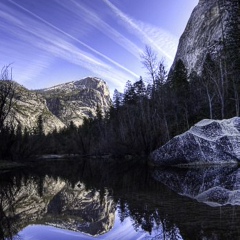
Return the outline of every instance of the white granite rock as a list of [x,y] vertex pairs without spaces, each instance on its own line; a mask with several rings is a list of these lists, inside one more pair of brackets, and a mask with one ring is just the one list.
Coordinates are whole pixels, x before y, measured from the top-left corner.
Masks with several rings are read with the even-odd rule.
[[240,162],[240,117],[235,117],[227,120],[211,120],[205,119],[196,124],[186,132],[175,137],[163,146],[153,152],[150,156],[151,160],[154,165],[174,165],[185,164],[189,165],[202,164],[212,164],[235,163]]

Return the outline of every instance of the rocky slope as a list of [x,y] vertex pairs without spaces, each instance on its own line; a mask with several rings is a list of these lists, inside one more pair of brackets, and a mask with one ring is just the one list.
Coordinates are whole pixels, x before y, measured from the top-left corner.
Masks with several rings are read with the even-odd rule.
[[102,79],[88,77],[81,80],[58,85],[50,88],[40,90],[39,92],[46,98],[48,107],[51,112],[60,119],[63,123],[67,125],[72,120],[76,125],[80,125],[83,123],[83,119],[96,116],[96,111],[98,106],[100,108],[103,114],[109,109],[111,102],[109,90],[106,84]]
[[66,125],[50,111],[47,106],[47,102],[45,98],[40,94],[34,91],[30,91],[22,86],[16,83],[14,87],[15,89],[15,96],[13,102],[12,109],[6,121],[16,126],[19,124],[22,126],[22,129],[26,128],[30,131],[34,131],[36,129],[39,116],[41,115],[43,120],[44,130],[46,133],[51,131],[55,129],[59,129],[62,128]]
[[182,134],[175,137],[163,146],[156,150],[151,154],[151,160],[154,165],[170,165],[189,164],[187,165],[196,164],[208,164],[231,163],[240,163],[240,117],[235,117],[227,120],[209,120],[205,119],[196,124],[186,132]]
[[200,0],[198,4],[193,11],[184,32],[180,38],[177,53],[172,68],[173,69],[177,60],[181,58],[189,72],[195,71],[199,74],[201,74],[202,66],[207,53],[210,53],[213,59],[223,55],[226,57],[226,52],[228,52],[228,58],[239,55],[240,51],[240,9],[239,0]]
[[101,79],[88,77],[84,79],[63,84],[40,90],[31,91],[16,83],[15,86],[15,96],[11,113],[6,121],[13,123],[14,126],[21,125],[24,130],[25,126],[28,130],[33,131],[37,126],[39,116],[42,116],[43,122],[43,126],[45,133],[53,131],[55,129],[60,129],[68,125],[72,120],[77,126],[82,124],[84,118],[91,118],[96,116],[97,107],[102,111],[103,115],[110,108],[111,100],[109,90],[105,82]]

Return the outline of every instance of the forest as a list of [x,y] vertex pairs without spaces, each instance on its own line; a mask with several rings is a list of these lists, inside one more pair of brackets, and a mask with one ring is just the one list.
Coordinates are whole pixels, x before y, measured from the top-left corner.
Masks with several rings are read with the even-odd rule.
[[76,154],[82,156],[104,156],[108,155],[112,157],[135,156],[146,156],[152,151],[161,146],[175,136],[182,133],[199,121],[206,118],[215,119],[229,118],[235,116],[239,116],[240,106],[240,66],[240,58],[228,59],[224,53],[215,59],[210,53],[206,54],[201,73],[188,72],[182,60],[178,58],[168,74],[163,61],[158,61],[157,57],[150,47],[146,47],[145,51],[142,57],[142,62],[149,76],[145,79],[141,77],[134,84],[127,80],[124,92],[114,91],[112,105],[107,113],[103,113],[98,107],[96,117],[84,120],[83,125],[77,127],[71,122],[66,129],[56,130],[46,135],[44,133],[44,124],[41,116],[39,116],[37,128],[31,131],[22,128],[20,124],[16,127],[4,122],[11,109],[11,102],[14,97],[14,87],[8,67],[3,68],[1,75],[0,94],[0,159],[5,159],[17,161],[21,161],[46,154]]

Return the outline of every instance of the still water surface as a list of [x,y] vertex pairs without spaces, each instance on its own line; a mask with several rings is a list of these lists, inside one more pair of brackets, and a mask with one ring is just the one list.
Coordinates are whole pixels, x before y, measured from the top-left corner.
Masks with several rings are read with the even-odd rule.
[[[4,171],[0,171],[0,239],[47,240],[112,239],[191,239],[240,239],[240,207],[238,203],[240,198],[236,189],[238,185],[238,168],[182,169],[154,169],[150,168],[139,160],[133,161],[118,160],[114,162],[94,159],[96,160],[80,160],[52,161],[35,164],[26,168]],[[229,199],[234,203],[236,205],[229,205]],[[224,190],[222,189],[230,189],[235,191]],[[217,189],[213,193],[211,189]]]

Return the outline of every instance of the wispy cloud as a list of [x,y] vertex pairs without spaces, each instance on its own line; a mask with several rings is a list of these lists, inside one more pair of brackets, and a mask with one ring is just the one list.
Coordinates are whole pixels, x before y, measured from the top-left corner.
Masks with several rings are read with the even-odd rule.
[[103,0],[106,5],[112,10],[117,18],[121,20],[121,22],[126,29],[130,32],[135,34],[144,44],[149,45],[161,55],[162,55],[167,58],[170,62],[173,61],[174,55],[176,51],[177,42],[178,42],[177,38],[176,38],[167,32],[162,29],[156,27],[149,24],[144,23],[140,21],[137,21],[127,15],[118,8],[108,0]]
[[134,73],[125,67],[108,57],[102,53],[100,52],[88,45],[71,35],[67,33],[59,28],[50,23],[44,19],[37,15],[25,8],[11,0],[8,0],[11,2],[34,17],[60,33],[73,40],[80,44],[95,54],[110,62],[112,64],[116,66],[129,73],[135,77],[137,77],[137,74]]
[[[32,77],[34,73],[37,74],[43,69],[47,67],[46,59],[50,62],[51,57],[58,57],[76,65],[78,65],[90,71],[96,75],[112,82],[110,83],[116,87],[117,87],[122,85],[123,79],[129,79],[129,75],[135,78],[139,76],[127,68],[118,63],[107,56],[88,45],[71,35],[50,23],[44,19],[17,3],[11,0],[8,0],[13,4],[26,13],[17,13],[18,18],[14,17],[13,10],[11,9],[4,9],[9,11],[5,11],[0,17],[3,21],[0,22],[1,31],[7,32],[32,47],[36,47],[44,52],[48,57],[41,58],[37,61],[34,61],[30,64],[38,64],[34,67],[32,67],[26,72]],[[10,27],[5,23],[7,22],[12,26]],[[88,52],[81,49],[84,48],[88,50]],[[81,48],[77,46],[81,46]]]
[[[105,35],[111,39],[116,43],[125,49],[133,55],[138,59],[139,59],[142,52],[142,49],[140,48],[134,43],[126,37],[121,33],[115,29],[99,17],[97,12],[94,12],[82,4],[74,0],[70,0],[67,2],[63,1],[59,2],[66,8],[77,15],[81,14],[81,16],[84,12],[85,17],[85,21],[87,21],[89,25],[90,25],[100,31]],[[69,1],[73,3],[75,5],[71,5],[70,6]]]

